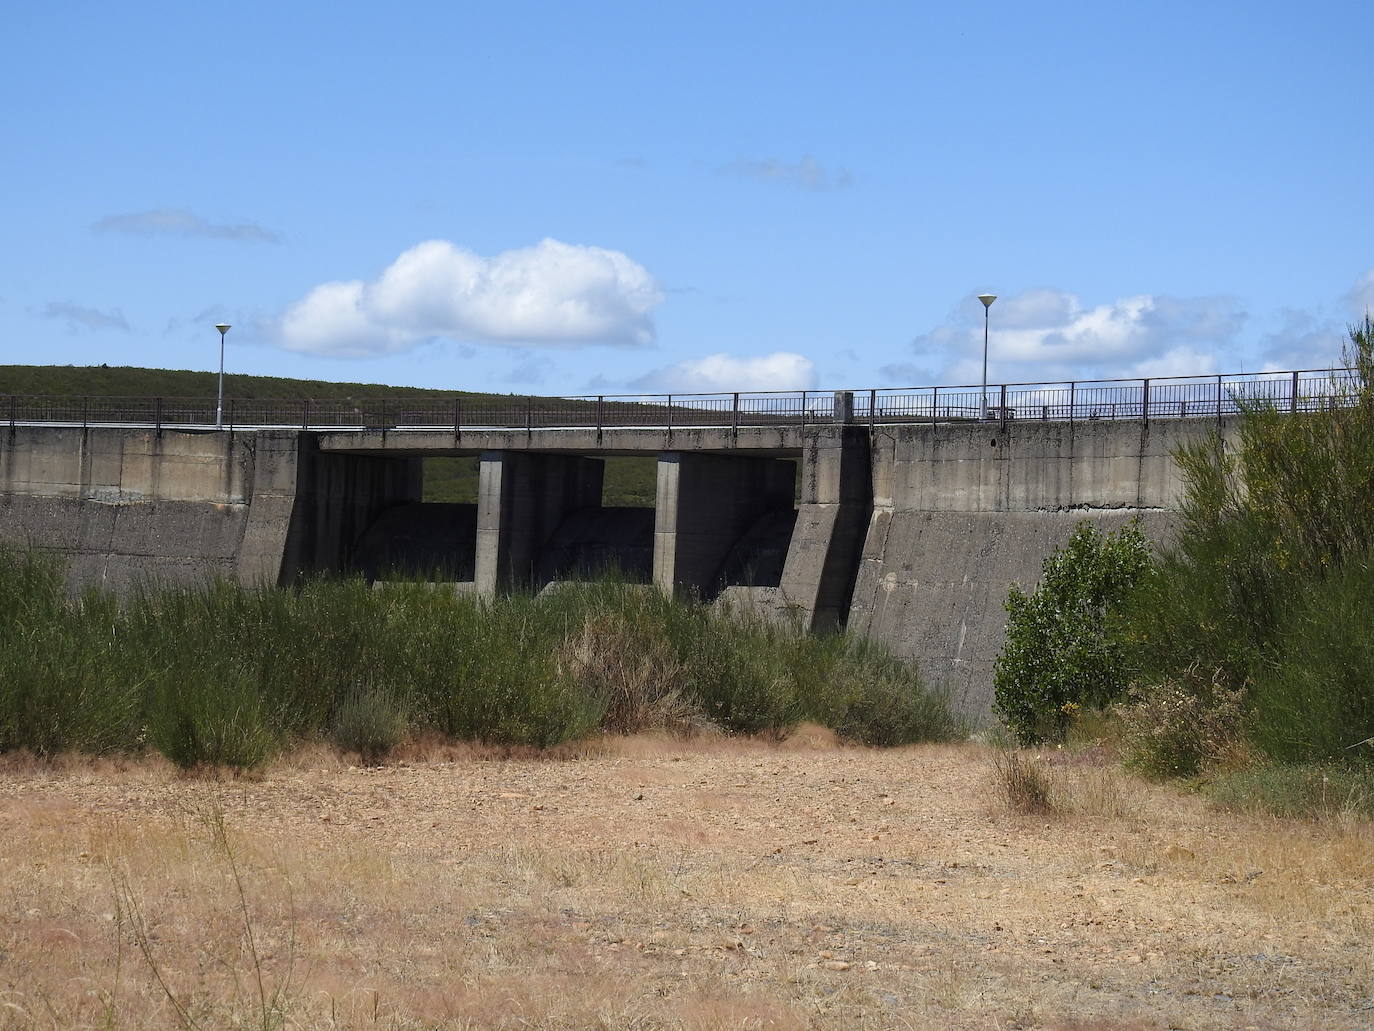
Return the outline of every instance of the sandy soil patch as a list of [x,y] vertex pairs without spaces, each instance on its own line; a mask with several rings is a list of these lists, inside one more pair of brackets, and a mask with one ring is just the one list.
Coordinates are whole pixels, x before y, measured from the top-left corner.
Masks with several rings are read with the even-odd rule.
[[373,769],[349,768],[327,752],[301,754],[252,780],[184,779],[157,762],[0,766],[0,1027],[579,1028],[1374,1028],[1374,833],[1369,824],[1290,824],[1219,812],[1200,800],[1088,766],[1078,771],[1079,813],[1043,820],[1003,813],[987,791],[988,756],[973,745],[878,751],[837,748],[821,735],[788,746],[631,740],[555,761],[458,754]]

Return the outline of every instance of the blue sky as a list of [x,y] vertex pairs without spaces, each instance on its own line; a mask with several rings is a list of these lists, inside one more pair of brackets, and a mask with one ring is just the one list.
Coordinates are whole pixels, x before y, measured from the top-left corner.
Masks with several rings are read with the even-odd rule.
[[1374,6],[1354,3],[948,4],[346,3],[112,4],[8,1],[0,14],[0,141],[5,188],[0,256],[0,362],[217,367],[216,321],[230,321],[228,371],[533,393],[915,385],[978,381],[982,339],[980,292],[992,290],[990,378],[995,382],[1327,366],[1338,360],[1345,325],[1374,305]]

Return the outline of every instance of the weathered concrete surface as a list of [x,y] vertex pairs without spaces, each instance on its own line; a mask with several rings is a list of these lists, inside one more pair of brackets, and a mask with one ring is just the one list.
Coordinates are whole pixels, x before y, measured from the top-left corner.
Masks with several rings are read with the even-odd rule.
[[604,473],[603,461],[576,456],[508,451],[486,451],[480,458],[475,580],[478,591],[487,594],[515,587],[543,586],[537,582],[540,553],[566,517],[576,510],[600,506]]
[[1148,426],[1129,422],[1027,423],[880,428],[873,441],[873,507],[850,609],[850,626],[915,659],[930,682],[947,686],[960,710],[981,721],[991,714],[993,664],[1004,640],[1006,593],[1013,582],[1029,587],[1037,583],[1044,558],[1067,540],[1080,519],[1089,518],[1106,530],[1139,516],[1143,532],[1159,541],[1168,538],[1182,482],[1169,453],[1179,444],[1215,431],[1216,419],[1156,421]]
[[69,557],[69,578],[73,586],[106,585],[119,591],[142,579],[188,584],[214,575],[235,575],[247,513],[253,462],[251,440],[240,437],[134,430],[21,428],[0,430],[0,541],[62,553]]
[[709,599],[720,591],[723,567],[734,546],[762,516],[792,509],[796,475],[793,462],[765,458],[676,451],[659,454],[654,539],[654,583],[666,592]]

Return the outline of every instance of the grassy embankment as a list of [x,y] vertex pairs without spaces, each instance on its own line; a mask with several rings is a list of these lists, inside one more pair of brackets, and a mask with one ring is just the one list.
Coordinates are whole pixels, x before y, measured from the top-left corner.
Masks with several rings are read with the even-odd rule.
[[595,733],[659,728],[783,736],[801,720],[820,723],[855,741],[883,745],[952,738],[960,731],[943,698],[925,688],[915,671],[865,640],[845,635],[812,636],[670,600],[656,592],[613,582],[566,588],[543,598],[516,596],[486,601],[407,584],[376,592],[359,580],[315,581],[297,591],[248,589],[227,581],[196,588],[150,588],[123,603],[97,590],[70,600],[60,564],[41,554],[0,553],[0,752],[24,749],[40,754],[160,752],[184,768],[206,763],[252,768],[295,743],[323,739],[374,760],[414,735],[543,747]]
[[[215,397],[217,385],[216,373],[127,367],[34,366],[0,365],[0,394],[132,397]],[[248,400],[275,399],[418,399],[430,397],[461,397],[468,411],[510,403],[509,396],[476,392],[230,374],[225,379],[226,396]],[[606,458],[604,504],[611,506],[653,506],[656,476],[652,459]],[[476,459],[439,457],[424,460],[424,501],[474,503],[477,496]]]

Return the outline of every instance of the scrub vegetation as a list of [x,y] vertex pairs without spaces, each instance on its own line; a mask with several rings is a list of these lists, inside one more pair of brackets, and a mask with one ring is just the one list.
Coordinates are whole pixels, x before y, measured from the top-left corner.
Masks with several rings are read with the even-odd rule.
[[[1374,816],[1374,643],[1368,632],[1374,601],[1374,319],[1351,327],[1347,363],[1358,372],[1352,384],[1332,378],[1329,406],[1293,415],[1259,403],[1245,407],[1237,439],[1227,444],[1216,433],[1175,453],[1185,481],[1177,538],[1101,604],[1079,604],[1062,589],[1067,561],[1077,582],[1092,584],[1101,569],[1115,569],[1112,539],[1082,536],[1047,562],[1045,581],[1030,599],[1014,590],[1008,606],[1012,619],[998,676],[1028,655],[1054,654],[1060,637],[1092,643],[1092,659],[1115,671],[1105,692],[1095,679],[1071,699],[1054,678],[1072,675],[1083,661],[1017,682],[1015,698],[1039,703],[1029,714],[999,697],[999,709],[1023,743],[1061,740],[1070,729],[1064,703],[1114,704],[1126,764],[1152,776],[1193,778],[1221,802],[1284,814],[1348,812]],[[1038,601],[1053,618],[1035,623]]]
[[249,589],[224,580],[199,587],[147,589],[121,603],[102,591],[68,598],[62,566],[48,555],[0,553],[0,751],[126,753],[154,749],[184,769],[204,764],[252,769],[294,743],[327,740],[374,763],[413,735],[546,748],[600,731],[703,730],[784,738],[800,721],[820,722],[856,742],[885,745],[953,738],[961,730],[943,698],[924,687],[914,669],[863,640],[842,634],[817,636],[668,599],[654,590],[616,582],[566,586],[540,597],[516,595],[488,601],[414,583],[374,590],[361,580],[318,580],[297,590]]

